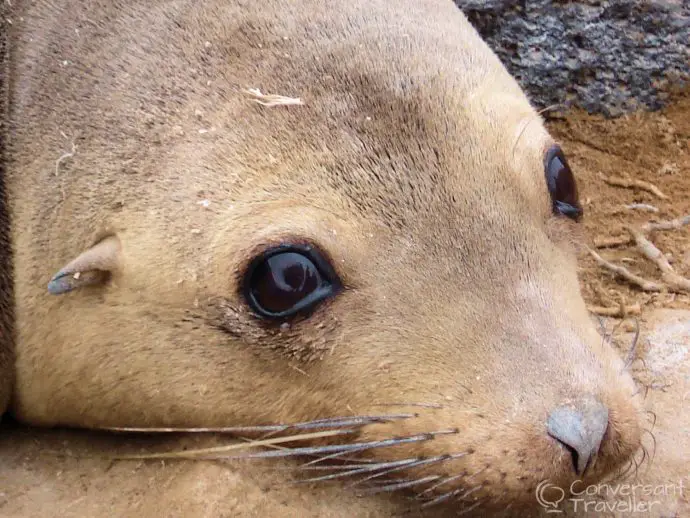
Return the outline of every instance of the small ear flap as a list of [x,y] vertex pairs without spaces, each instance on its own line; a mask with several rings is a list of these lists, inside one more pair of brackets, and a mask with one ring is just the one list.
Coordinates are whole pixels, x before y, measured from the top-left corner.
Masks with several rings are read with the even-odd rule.
[[120,269],[121,263],[121,245],[119,239],[115,236],[111,236],[102,240],[69,263],[53,276],[48,285],[49,294],[59,295],[85,286],[105,283],[112,273]]

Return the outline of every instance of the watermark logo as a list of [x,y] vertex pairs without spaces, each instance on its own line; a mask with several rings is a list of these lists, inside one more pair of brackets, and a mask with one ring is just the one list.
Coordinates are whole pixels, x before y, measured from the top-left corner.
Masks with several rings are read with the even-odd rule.
[[563,511],[558,508],[560,503],[565,499],[565,491],[561,488],[551,483],[547,480],[540,482],[536,490],[536,498],[539,504],[545,508],[547,513],[562,513]]
[[[547,513],[561,513],[567,508],[580,513],[594,513],[598,516],[602,513],[649,513],[656,507],[660,507],[665,500],[676,498],[684,498],[685,487],[682,479],[677,483],[657,485],[634,484],[630,483],[585,485],[581,480],[576,480],[566,490],[548,481],[544,480],[538,484],[535,494],[538,504],[545,509]],[[571,496],[566,499],[566,492]]]

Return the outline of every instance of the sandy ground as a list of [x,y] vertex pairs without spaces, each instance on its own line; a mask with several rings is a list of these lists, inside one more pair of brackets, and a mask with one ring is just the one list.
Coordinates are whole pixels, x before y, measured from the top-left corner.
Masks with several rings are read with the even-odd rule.
[[[292,477],[289,465],[263,461],[249,463],[125,461],[78,457],[125,451],[159,450],[200,441],[196,438],[111,437],[107,435],[59,430],[30,430],[7,423],[0,430],[0,517],[82,517],[197,516],[220,517],[356,517],[422,516],[406,498],[360,497],[338,485],[320,487],[285,485]],[[644,444],[650,454],[626,483],[647,484],[648,488],[629,488],[633,496],[608,496],[609,510],[594,495],[577,502],[562,501],[557,507],[570,515],[587,504],[584,516],[648,516],[668,518],[690,516],[690,293],[647,292],[603,270],[583,248],[581,262],[582,289],[589,304],[612,311],[626,310],[627,319],[605,318],[602,324],[612,335],[623,356],[629,353],[636,319],[642,330],[635,352],[634,372],[656,421]],[[551,131],[561,140],[577,175],[587,214],[584,224],[589,247],[606,238],[627,238],[626,225],[638,228],[651,221],[660,221],[690,214],[690,95],[684,94],[663,112],[636,114],[612,121],[576,112],[551,123]],[[690,278],[690,225],[684,229],[650,234],[651,241],[667,256],[675,272]],[[652,282],[663,283],[661,271],[631,244],[597,249],[601,256]],[[640,188],[623,188],[606,183],[613,177],[651,182],[659,188],[666,199]],[[435,509],[425,516],[454,516],[454,511]],[[657,212],[627,208],[631,204],[652,205]],[[604,497],[605,488],[596,496]]]

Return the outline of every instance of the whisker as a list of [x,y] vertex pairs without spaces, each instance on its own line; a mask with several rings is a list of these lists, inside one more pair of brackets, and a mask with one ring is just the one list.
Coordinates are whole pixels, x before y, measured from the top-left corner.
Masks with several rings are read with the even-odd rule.
[[606,324],[606,320],[603,316],[599,315],[596,315],[598,321],[599,327],[599,331],[602,336],[606,341],[607,329]]
[[437,505],[446,501],[450,499],[455,495],[455,491],[450,491],[435,498],[421,505],[421,508],[424,509]]
[[[643,445],[640,449],[641,455],[641,457],[639,461],[638,462],[638,467],[643,465],[643,464],[647,457],[647,452],[645,447]],[[635,455],[637,456],[637,452]]]
[[259,426],[223,427],[194,427],[190,428],[180,427],[105,427],[97,429],[108,431],[147,433],[243,433],[270,432],[281,432],[291,430],[308,430],[318,428],[337,428],[368,425],[418,417],[418,414],[407,413],[403,414],[397,414],[366,416],[340,417],[330,418],[290,424],[283,424]]
[[423,459],[414,459],[410,462],[406,464],[388,469],[382,472],[371,475],[352,484],[353,487],[362,484],[371,480],[400,470],[442,462],[455,459],[466,455],[466,453],[459,453],[461,454],[449,455],[444,455]]
[[306,465],[306,464],[295,467],[275,468],[278,470],[301,471],[329,471],[340,470],[344,471],[354,469],[367,467],[371,467],[382,463],[379,461],[371,460],[368,462],[346,462],[337,464],[321,465]]
[[[321,456],[314,460],[308,462],[303,465],[305,467],[315,465],[324,461],[336,459],[340,458],[344,460],[347,458],[342,456],[346,455],[353,452],[349,451],[343,451],[324,456]],[[365,458],[357,461],[360,462],[366,462]],[[365,448],[361,450],[356,450],[354,452],[367,450]],[[376,463],[376,460],[371,460],[370,463]]]
[[462,500],[468,496],[478,491],[483,487],[482,485],[478,485],[466,491],[456,499],[458,500]]
[[311,478],[309,479],[297,481],[297,483],[310,483],[329,480],[351,476],[353,476],[364,473],[368,473],[372,471],[383,470],[392,467],[398,469],[398,467],[405,467],[416,459],[407,459],[402,461],[398,461],[366,466],[358,469],[353,469],[340,473]]
[[[374,480],[380,477],[383,477],[392,473],[419,465],[420,463],[425,461],[417,459],[409,459],[406,463],[400,466],[395,467],[387,469],[378,473],[375,473],[369,476],[357,481],[354,483],[349,485],[348,487],[355,487],[364,483],[369,482],[373,484],[381,483],[381,481]],[[390,483],[390,479],[384,479],[384,485]]]
[[412,487],[437,480],[442,477],[438,476],[428,476],[416,480],[406,481],[386,485],[373,488],[368,490],[364,490],[362,494],[367,495],[371,495],[386,492],[392,492]]
[[[381,488],[385,486],[389,485],[393,483],[408,483],[419,479],[413,478],[401,478],[391,479],[385,478],[387,479],[375,480],[371,481],[367,487],[370,489]],[[365,496],[365,493],[361,492],[355,494],[359,496]]]
[[467,514],[475,509],[485,502],[481,500],[475,503],[469,507],[465,509],[462,510],[455,515],[457,516],[461,516]]
[[[345,454],[336,454],[331,457],[341,460],[346,463],[363,464],[374,464],[380,462],[375,459],[368,459],[357,457],[342,456]],[[325,460],[322,456],[318,461]]]
[[345,471],[353,469],[360,467],[370,466],[370,464],[342,464],[340,465],[327,465],[323,466],[319,465],[315,466],[299,466],[295,468],[291,466],[285,467],[277,467],[273,469],[276,471]]
[[631,458],[632,461],[634,465],[635,479],[637,478],[639,470],[639,465],[635,456],[634,454]]
[[375,404],[372,406],[393,406],[391,407],[400,406],[421,407],[426,408],[441,409],[445,407],[439,404],[431,403],[382,403],[380,404]]
[[452,482],[461,478],[465,475],[461,474],[459,475],[451,476],[447,477],[443,480],[433,485],[421,493],[420,496],[430,493],[434,491],[439,487]]
[[[244,455],[237,458],[262,458],[285,457],[308,455],[319,455],[323,453],[333,452],[344,453],[350,453],[354,451],[360,451],[377,447],[377,443],[355,443],[344,445],[333,445],[310,447],[291,448],[286,450],[262,452],[253,454]],[[407,442],[417,442],[415,441],[399,441],[392,445],[403,444]],[[311,462],[318,462],[321,458]]]
[[[630,395],[633,397],[637,396],[639,394],[644,391],[643,400],[647,400],[646,399],[648,395],[650,386],[646,385],[642,386],[638,383],[636,385],[637,390],[636,390]],[[638,361],[641,362],[644,369],[647,369],[647,366],[643,358],[638,358],[634,361]]]
[[640,328],[639,321],[636,317],[634,320],[636,328],[635,329],[635,334],[632,341],[631,347],[626,357],[625,366],[626,370],[630,368],[635,358],[637,350],[637,346],[640,334]]
[[[406,419],[418,417],[418,414],[407,413],[409,414],[397,414],[374,416],[361,416],[342,418],[321,419],[309,422],[299,424],[295,426],[288,426],[288,430],[295,429],[304,430],[313,429],[351,427],[362,427],[373,424],[387,423],[396,420]],[[267,432],[266,437],[279,432]]]
[[[362,465],[369,464],[374,464],[378,462],[377,460],[373,459],[365,459],[354,457],[345,457],[343,456],[342,459],[347,465],[342,465],[339,467],[343,467],[346,469],[350,469],[346,466],[356,464],[358,463]],[[290,448],[285,446],[270,444],[265,446],[268,448],[283,450],[289,450]],[[247,442],[254,442],[257,440],[243,437],[238,437],[239,440],[243,440]],[[294,467],[288,467],[282,469],[289,470],[294,470]],[[345,455],[346,454],[342,453],[336,455],[340,456]],[[317,455],[304,455],[307,456],[315,456],[320,459]]]
[[647,433],[651,438],[653,443],[653,449],[652,454],[650,458],[650,462],[652,462],[654,457],[655,457],[657,445],[656,439],[654,435],[650,430],[644,429],[643,428],[643,433]]
[[[433,506],[448,500],[457,496],[457,500],[461,500],[466,497],[479,490],[482,486],[480,485],[466,491],[462,488],[457,489],[444,494],[422,505],[421,507],[425,508]],[[456,478],[462,476],[458,474],[458,476],[450,478]]]
[[[645,386],[644,389],[644,400],[646,400],[648,396],[650,388],[649,386]],[[642,363],[644,368],[647,369],[647,367],[646,363],[644,359],[639,359]]]
[[[444,435],[458,432],[455,430],[443,430],[445,431],[431,432],[412,436],[376,441],[336,445],[328,445],[324,446],[292,448],[288,450],[269,451],[242,455],[229,458],[264,458],[283,457],[318,454],[325,453],[350,453],[356,451],[362,451],[372,449],[433,440],[438,435]],[[304,465],[311,465],[326,459],[330,456],[325,456]]]
[[632,461],[628,461],[625,465],[621,467],[616,477],[614,478],[619,479],[625,479],[630,472],[633,466],[633,465]]
[[488,469],[488,466],[486,466],[482,468],[471,474],[466,477],[466,480],[471,480],[478,475],[482,473]]
[[304,466],[313,465],[324,461],[333,459],[349,453],[363,451],[377,447],[385,447],[414,442],[420,442],[433,439],[437,435],[445,435],[458,433],[458,429],[452,429],[407,437],[390,439],[371,443],[357,443],[350,445],[351,449],[340,451],[334,449],[335,453],[318,458],[304,464]]
[[344,417],[330,418],[320,419],[303,423],[298,423],[294,425],[285,425],[286,428],[278,430],[271,430],[261,436],[261,439],[269,438],[281,432],[295,430],[324,429],[347,427],[362,427],[373,424],[387,423],[399,419],[405,419],[418,417],[418,414],[394,414],[385,416],[366,416]]
[[520,141],[520,140],[528,126],[535,121],[541,121],[542,119],[540,115],[554,108],[561,106],[561,104],[555,104],[548,106],[537,112],[537,114],[527,119],[524,125],[518,134],[513,146],[512,151],[512,155],[514,156],[516,148]]

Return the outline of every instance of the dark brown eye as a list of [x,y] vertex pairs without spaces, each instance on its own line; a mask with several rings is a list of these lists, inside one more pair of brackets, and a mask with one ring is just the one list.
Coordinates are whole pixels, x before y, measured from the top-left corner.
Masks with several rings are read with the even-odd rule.
[[548,150],[545,160],[545,172],[547,184],[552,202],[553,212],[570,218],[577,221],[582,217],[583,210],[579,202],[577,187],[574,176],[568,164],[564,154],[559,146],[555,145]]
[[339,281],[329,264],[313,247],[285,245],[267,251],[253,261],[245,277],[244,293],[248,303],[254,312],[263,317],[276,319],[289,317],[312,308],[320,302],[336,293],[339,287]]

